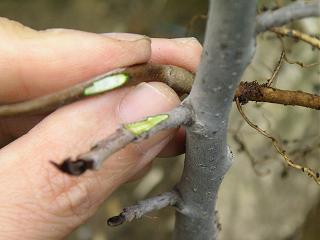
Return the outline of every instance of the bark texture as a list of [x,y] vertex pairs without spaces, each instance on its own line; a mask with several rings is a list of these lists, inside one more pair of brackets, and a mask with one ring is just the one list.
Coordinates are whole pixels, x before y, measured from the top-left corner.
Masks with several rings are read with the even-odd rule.
[[202,59],[190,96],[186,99],[185,104],[191,105],[194,111],[194,124],[187,129],[187,148],[185,165],[182,177],[177,189],[181,196],[182,201],[178,207],[179,211],[176,217],[175,240],[212,240],[217,239],[219,225],[216,217],[215,208],[216,198],[220,184],[231,163],[226,140],[226,134],[229,113],[233,99],[234,93],[240,79],[254,52],[254,42],[256,1],[252,0],[245,1],[229,0],[211,0],[210,5],[209,16]]

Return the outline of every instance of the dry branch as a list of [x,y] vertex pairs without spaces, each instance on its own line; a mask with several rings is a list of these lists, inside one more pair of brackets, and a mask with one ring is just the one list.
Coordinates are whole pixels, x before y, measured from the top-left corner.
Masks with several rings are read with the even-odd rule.
[[301,40],[307,43],[316,48],[320,49],[320,39],[317,38],[301,32],[296,30],[291,29],[284,27],[274,27],[269,30],[271,31],[282,36],[293,37],[293,38]]
[[250,121],[243,111],[241,104],[238,98],[236,98],[236,102],[237,108],[241,115],[248,124],[251,127],[257,131],[265,137],[271,140],[272,143],[277,152],[282,156],[286,164],[291,167],[301,171],[305,173],[308,176],[314,179],[315,182],[320,185],[320,173],[315,171],[309,167],[305,167],[296,163],[293,162],[288,156],[285,150],[281,147],[279,143],[275,138],[255,124]]
[[280,104],[287,105],[292,105],[305,107],[313,109],[320,110],[320,96],[318,95],[307,93],[300,91],[296,91],[282,90],[266,86],[266,84],[260,84],[255,81],[253,82],[241,82],[235,93],[235,99],[239,99],[240,103],[243,104],[247,103],[248,101],[265,102]]

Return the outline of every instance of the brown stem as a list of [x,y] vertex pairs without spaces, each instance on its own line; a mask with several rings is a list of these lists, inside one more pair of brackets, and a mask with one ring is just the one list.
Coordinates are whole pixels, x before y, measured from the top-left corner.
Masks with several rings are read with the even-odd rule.
[[300,91],[296,91],[282,90],[270,87],[268,87],[264,84],[261,85],[255,81],[253,82],[241,82],[235,93],[235,98],[238,98],[241,104],[247,103],[248,101],[265,102],[280,104],[287,105],[294,105],[306,107],[318,110],[320,110],[320,96],[313,94],[307,93]]
[[[168,65],[144,64],[123,68],[119,68],[99,76],[93,78],[63,90],[41,97],[23,102],[5,105],[0,106],[0,117],[6,117],[22,115],[33,115],[43,113],[47,113],[72,102],[82,99],[86,97],[85,90],[94,83],[104,78],[118,74],[126,74],[130,79],[123,85],[128,86],[136,85],[140,82],[147,82],[154,81],[163,82],[174,89],[178,94],[182,94],[190,92],[194,77],[193,74],[186,70],[179,67]],[[100,92],[94,95],[102,94]]]
[[[31,100],[19,103],[4,105],[0,106],[0,117],[6,117],[24,115],[33,115],[41,113],[47,113],[69,103],[76,101],[89,96],[84,95],[84,90],[100,79],[117,74],[125,74],[129,76],[129,80],[124,86],[128,86],[134,85],[144,81],[146,82],[155,81],[163,82],[174,89],[179,95],[189,93],[192,87],[194,75],[186,70],[175,66],[165,65],[143,64],[139,65],[118,69],[63,90],[52,94]],[[250,101],[276,103],[286,105],[295,105],[320,110],[320,96],[299,91],[291,91],[272,88],[265,85],[260,85],[255,82],[242,82],[237,89],[235,97],[238,97],[242,103]]]

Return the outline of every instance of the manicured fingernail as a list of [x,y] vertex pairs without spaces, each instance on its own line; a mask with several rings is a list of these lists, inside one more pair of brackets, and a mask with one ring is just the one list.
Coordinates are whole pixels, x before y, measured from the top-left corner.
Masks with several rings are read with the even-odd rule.
[[182,44],[187,44],[197,42],[199,41],[195,38],[193,37],[189,37],[187,38],[178,38],[172,39],[176,42]]
[[102,34],[110,38],[123,41],[138,41],[143,39],[148,40],[150,40],[150,38],[144,35],[135,34],[131,33],[120,33],[115,32],[111,33],[104,33]]

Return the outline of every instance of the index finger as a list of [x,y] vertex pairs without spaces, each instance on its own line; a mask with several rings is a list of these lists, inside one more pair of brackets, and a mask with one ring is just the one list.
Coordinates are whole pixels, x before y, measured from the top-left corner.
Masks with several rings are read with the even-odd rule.
[[57,91],[113,69],[124,66],[147,62],[151,56],[150,45],[150,41],[147,37],[140,35],[132,35],[131,38],[125,38],[130,41],[121,40],[101,34],[97,34],[73,30],[59,29],[55,29],[43,31],[36,31],[26,27],[18,23],[4,18],[0,18],[0,36],[1,40],[0,47],[1,56],[0,67],[1,74],[0,79],[0,102],[14,102],[30,99]]

